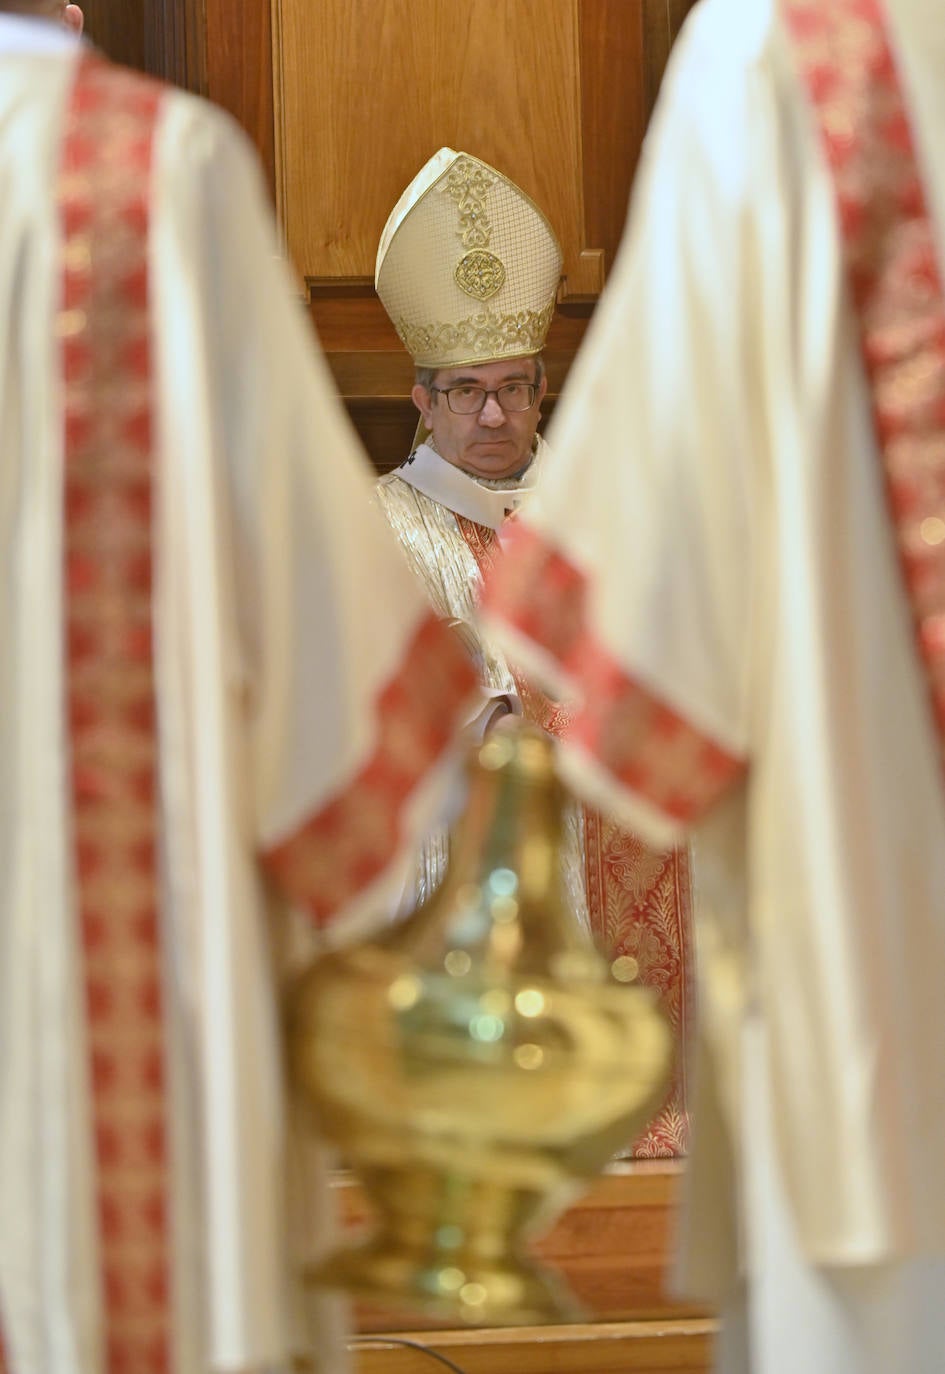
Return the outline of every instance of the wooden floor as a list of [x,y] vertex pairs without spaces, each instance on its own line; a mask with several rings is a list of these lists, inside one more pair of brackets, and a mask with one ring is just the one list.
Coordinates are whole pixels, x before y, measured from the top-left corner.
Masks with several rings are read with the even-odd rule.
[[[594,1319],[583,1325],[450,1331],[406,1313],[361,1307],[358,1312],[358,1330],[371,1344],[358,1347],[356,1374],[436,1374],[447,1366],[415,1346],[427,1346],[467,1374],[667,1374],[709,1374],[715,1325],[711,1312],[674,1302],[665,1292],[682,1166],[673,1160],[615,1165],[555,1226],[535,1248],[538,1256],[558,1269]],[[347,1221],[353,1226],[363,1223],[367,1210],[358,1184],[348,1176],[339,1176],[336,1185]]]

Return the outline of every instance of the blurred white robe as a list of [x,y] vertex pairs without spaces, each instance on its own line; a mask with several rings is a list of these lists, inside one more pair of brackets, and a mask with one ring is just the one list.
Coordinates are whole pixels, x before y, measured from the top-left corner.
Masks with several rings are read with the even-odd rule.
[[[573,785],[658,843],[669,844],[694,825],[700,1002],[706,1066],[696,1093],[685,1286],[722,1301],[739,1271],[753,1286],[741,1342],[732,1324],[722,1365],[763,1374],[945,1369],[945,1182],[945,1100],[941,1067],[945,1059],[945,810],[941,758],[896,550],[838,229],[834,185],[775,0],[708,0],[691,15],[675,53],[646,147],[622,251],[549,435],[554,455],[488,601],[500,642],[513,661],[577,701],[566,774]],[[888,0],[893,46],[899,58],[941,265],[945,260],[945,16],[922,0]],[[824,71],[845,59],[841,46],[823,53]]]
[[[223,114],[170,89],[162,96],[153,147],[147,251],[154,434],[153,599],[162,992],[170,1166],[170,1346],[153,1365],[176,1374],[283,1369],[292,1351],[308,1351],[334,1373],[343,1357],[336,1324],[299,1290],[299,1262],[328,1237],[324,1192],[287,1117],[279,1041],[278,986],[297,955],[311,952],[310,930],[336,917],[348,932],[384,908],[387,889],[404,881],[398,858],[439,804],[432,767],[475,683],[470,666],[460,666],[370,498],[371,479],[281,262],[261,180],[244,139]],[[0,15],[0,625],[0,1249],[0,1327],[11,1374],[103,1374],[103,1312],[111,1300],[101,1270],[85,1002],[71,842],[63,560],[64,396],[60,311],[65,247],[57,197],[66,119],[80,48],[54,25]],[[387,791],[365,770],[377,758],[400,765]],[[264,882],[260,858],[269,853],[277,882]]]

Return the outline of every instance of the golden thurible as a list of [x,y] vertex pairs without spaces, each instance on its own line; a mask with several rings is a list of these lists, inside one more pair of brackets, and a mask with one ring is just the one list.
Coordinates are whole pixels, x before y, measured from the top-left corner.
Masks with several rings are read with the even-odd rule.
[[294,991],[289,1014],[290,1056],[297,1084],[314,1105],[322,1128],[362,1179],[376,1216],[376,1229],[360,1246],[338,1251],[309,1276],[314,1281],[448,1320],[493,1325],[576,1319],[583,1315],[562,1281],[530,1258],[527,1244],[642,1127],[667,1090],[672,1060],[672,1032],[649,991],[620,983],[563,903],[558,877],[563,793],[554,771],[554,742],[531,726],[494,734],[470,754],[467,810],[452,842],[450,869],[439,891],[405,921],[316,963]]

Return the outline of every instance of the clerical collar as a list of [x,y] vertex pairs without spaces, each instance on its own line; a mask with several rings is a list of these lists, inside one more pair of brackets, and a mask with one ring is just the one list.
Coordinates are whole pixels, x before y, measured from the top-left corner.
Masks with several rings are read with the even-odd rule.
[[423,494],[461,516],[498,531],[510,513],[518,509],[534,487],[541,464],[543,445],[539,440],[538,452],[521,477],[480,481],[444,459],[427,444],[422,444],[394,474]]

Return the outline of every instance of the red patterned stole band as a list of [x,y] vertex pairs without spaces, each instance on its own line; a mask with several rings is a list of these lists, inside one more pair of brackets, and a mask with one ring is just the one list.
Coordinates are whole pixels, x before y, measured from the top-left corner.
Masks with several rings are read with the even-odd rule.
[[507,556],[485,586],[482,607],[486,615],[502,622],[525,641],[539,647],[564,676],[581,686],[582,705],[567,732],[568,740],[607,772],[618,789],[638,795],[682,830],[696,823],[744,773],[745,763],[696,727],[626,671],[597,633],[588,609],[589,576],[526,520],[512,522],[502,537]]
[[888,499],[906,588],[914,615],[917,645],[931,694],[941,753],[945,763],[945,297],[914,135],[880,0],[785,0],[785,16],[801,77],[809,95],[834,184],[849,284],[871,393],[874,422],[884,464]]
[[473,665],[458,635],[430,611],[420,619],[398,667],[378,693],[374,706],[373,748],[362,766],[318,811],[261,856],[272,879],[282,892],[317,924],[325,924],[363,895],[387,872],[408,839],[405,828],[410,800],[453,744],[477,686]]
[[106,1370],[111,1374],[166,1374],[172,1367],[169,1165],[161,928],[158,907],[158,777],[152,619],[153,424],[148,252],[152,152],[163,89],[95,58],[80,60],[65,134],[59,191],[63,241],[62,300],[58,318],[65,413],[64,490],[64,590],[68,721],[71,747],[76,905],[84,972]]
[[[552,735],[562,735],[570,722],[571,713],[563,706],[555,702],[513,667],[512,674],[527,718]],[[501,546],[498,534],[490,528],[461,515],[456,515],[456,522],[463,539],[473,556],[484,582],[491,576],[498,560],[501,556]]]

